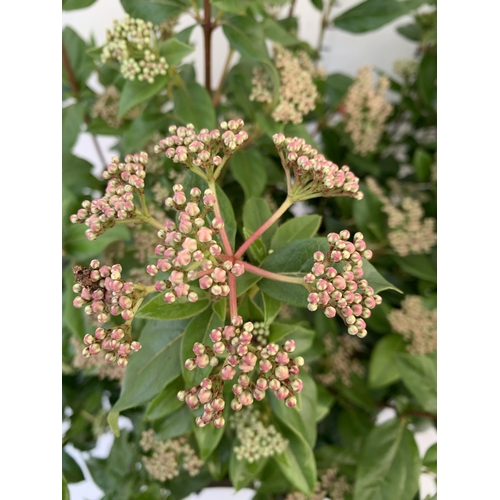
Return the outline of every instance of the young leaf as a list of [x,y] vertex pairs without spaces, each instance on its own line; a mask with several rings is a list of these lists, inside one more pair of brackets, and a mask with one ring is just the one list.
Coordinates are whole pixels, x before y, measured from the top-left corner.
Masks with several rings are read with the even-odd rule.
[[207,376],[212,368],[210,364],[206,367],[202,369],[197,367],[193,370],[187,370],[184,365],[185,361],[190,358],[194,357],[193,346],[197,341],[205,345],[212,345],[209,337],[210,333],[213,329],[223,325],[223,322],[215,312],[211,306],[203,312],[194,317],[190,322],[186,329],[181,343],[180,360],[182,368],[182,373],[185,381],[190,388],[201,382],[202,379]]
[[139,339],[142,345],[141,350],[131,355],[127,366],[120,396],[108,416],[108,421],[115,434],[119,436],[119,430],[117,425],[119,413],[124,410],[144,404],[157,395],[163,388],[181,373],[180,358],[181,339],[187,325],[187,320],[182,321],[149,321],[142,331]]
[[62,6],[63,10],[67,11],[85,8],[91,6],[97,0],[63,0]]
[[368,436],[362,451],[357,471],[353,500],[374,500],[378,499],[391,500],[412,500],[418,490],[421,464],[418,449],[413,435],[406,427],[405,423],[397,419],[393,419],[373,429]]
[[403,3],[396,0],[367,0],[344,12],[339,16],[334,19],[334,25],[343,30],[353,33],[364,33],[375,30],[396,19],[402,16],[408,12],[407,8]]
[[63,154],[69,154],[78,139],[84,119],[85,111],[83,104],[79,103],[75,103],[62,109],[62,128],[63,132],[62,137],[62,148]]
[[437,443],[435,443],[427,450],[423,459],[423,466],[427,468],[428,470],[437,474]]
[[154,398],[148,406],[145,415],[145,420],[157,420],[166,417],[177,410],[184,405],[184,402],[177,399],[177,393],[185,387],[185,383],[183,378],[179,376],[166,386],[163,391]]
[[200,299],[196,302],[192,303],[184,299],[177,299],[174,303],[170,304],[165,303],[164,299],[164,295],[160,293],[146,304],[140,308],[136,315],[137,318],[152,320],[168,321],[189,318],[198,314],[205,310],[209,305],[209,299]]
[[402,379],[404,383],[426,412],[437,413],[437,357],[435,353],[434,354],[420,355],[400,354],[396,356],[396,364]]
[[262,26],[264,34],[267,38],[283,46],[289,46],[297,44],[301,42],[294,36],[289,33],[277,22],[270,18],[267,18],[262,21]]
[[372,351],[369,366],[369,385],[373,388],[380,388],[391,384],[399,380],[400,374],[395,363],[395,355],[406,352],[406,343],[402,336],[397,334],[391,334],[383,337],[379,340]]
[[269,57],[266,46],[264,34],[261,25],[251,17],[247,16],[233,16],[227,23],[223,24],[223,31],[231,46],[233,47],[244,56],[260,61],[269,61]]
[[180,63],[183,59],[194,51],[195,47],[181,41],[177,37],[172,37],[167,40],[161,45],[160,50],[160,54],[164,57],[169,66],[175,66]]
[[170,76],[168,75],[157,75],[152,84],[146,81],[132,80],[127,80],[120,95],[118,114],[119,118],[123,118],[126,113],[135,106],[146,101],[166,88]]
[[175,113],[181,122],[185,125],[191,123],[198,129],[206,128],[210,129],[216,127],[216,116],[212,101],[206,89],[196,82],[192,82],[183,87],[177,87],[174,91],[174,105]]
[[259,197],[265,189],[267,177],[267,172],[264,166],[262,155],[255,149],[247,149],[244,151],[236,151],[230,161],[230,169],[235,179],[242,187],[244,191],[246,201],[253,197]]
[[166,1],[150,0],[143,0],[139,1],[135,0],[120,0],[121,3],[124,9],[131,17],[142,19],[146,21],[150,21],[156,25],[160,24],[164,21],[179,16],[190,8],[190,2],[187,0],[170,0]]
[[272,239],[270,246],[275,251],[287,245],[289,243],[301,239],[311,238],[316,235],[321,223],[322,218],[318,215],[306,215],[290,219],[280,226],[278,228]]

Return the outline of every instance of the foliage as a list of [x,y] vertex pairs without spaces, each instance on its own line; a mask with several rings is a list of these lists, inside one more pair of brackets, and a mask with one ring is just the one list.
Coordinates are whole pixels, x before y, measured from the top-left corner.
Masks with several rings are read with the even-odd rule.
[[[415,429],[437,425],[435,328],[436,290],[436,8],[432,1],[366,0],[333,20],[330,1],[311,1],[322,13],[321,37],[328,26],[363,34],[409,14],[414,20],[396,30],[416,45],[415,60],[395,62],[396,78],[389,78],[392,108],[369,149],[358,149],[349,110],[360,103],[358,134],[375,133],[366,125],[381,104],[359,94],[354,75],[324,74],[317,64],[319,50],[298,39],[292,1],[157,2],[121,0],[129,21],[115,26],[113,44],[98,48],[68,27],[63,30],[63,414],[66,429],[63,441],[63,498],[69,498],[68,484],[81,481],[85,476],[65,448],[68,443],[80,451],[92,451],[99,436],[111,428],[116,436],[108,458],[87,458],[87,468],[106,499],[183,498],[214,483],[255,488],[257,499],[329,498],[407,500],[417,498],[421,472],[437,475],[437,445],[420,457],[414,438]],[[192,28],[177,30],[179,15],[186,15],[205,28],[206,42],[218,28],[231,48],[218,89],[210,89],[186,59],[195,49],[190,41]],[[92,165],[72,152],[81,133],[114,136],[116,156],[106,165]],[[300,98],[286,103],[286,92],[311,87],[316,107],[300,112]],[[62,9],[73,10],[90,6],[93,0],[66,0]],[[382,408],[392,408],[395,416],[380,425],[376,420]],[[288,207],[300,201],[309,215],[293,216]],[[404,323],[420,310],[429,311],[429,320]],[[120,416],[131,420],[132,430],[124,432],[118,425]],[[97,93],[88,79],[96,78],[103,90]],[[154,436],[156,446],[146,446],[146,436]],[[292,76],[308,74],[298,85]],[[205,25],[207,4],[211,23]]]

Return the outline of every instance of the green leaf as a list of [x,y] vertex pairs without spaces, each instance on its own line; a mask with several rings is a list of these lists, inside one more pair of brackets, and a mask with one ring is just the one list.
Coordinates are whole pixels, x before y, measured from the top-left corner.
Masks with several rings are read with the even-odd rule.
[[131,80],[127,80],[120,95],[118,114],[119,118],[123,118],[126,113],[135,106],[144,102],[151,98],[158,93],[165,89],[170,76],[168,75],[157,75],[152,83],[148,83],[147,81]]
[[431,108],[436,109],[437,89],[437,56],[434,54],[426,52],[421,61],[417,78],[417,88],[420,95],[425,104]]
[[283,46],[295,45],[301,42],[297,38],[289,33],[277,22],[270,18],[267,18],[262,21],[262,27],[265,37]]
[[432,472],[436,473],[437,475],[437,443],[435,443],[427,450],[423,459],[423,466],[425,467]]
[[324,97],[327,102],[332,110],[337,109],[348,90],[350,86],[354,80],[350,76],[340,73],[335,73],[328,75],[326,80],[325,85]]
[[[234,247],[237,229],[237,224],[232,204],[226,194],[221,187],[217,184],[216,189],[217,197],[222,217],[224,221],[224,225],[230,244]],[[208,215],[208,220],[211,221],[215,215],[213,212]]]
[[261,279],[261,277],[257,275],[252,274],[249,272],[245,272],[244,274],[236,278],[237,292],[237,296],[239,297],[245,293],[249,289]]
[[180,361],[182,368],[182,374],[189,388],[193,387],[209,374],[212,368],[210,364],[203,369],[197,367],[193,370],[187,370],[184,365],[186,360],[195,356],[193,352],[193,346],[197,341],[205,345],[213,345],[209,337],[210,333],[213,329],[223,325],[223,322],[211,307],[203,312],[194,317],[190,322],[185,332],[181,342]]
[[183,435],[192,430],[193,422],[193,414],[189,407],[184,402],[182,406],[166,417],[159,425],[155,425],[155,430],[159,439],[166,440],[178,437]]
[[230,169],[235,179],[242,187],[244,191],[246,200],[254,197],[258,197],[263,193],[266,186],[267,174],[263,161],[263,156],[255,149],[247,149],[243,151],[236,151],[232,157],[230,163]]
[[412,163],[415,168],[416,175],[419,182],[428,182],[430,175],[430,168],[434,160],[432,156],[426,151],[418,146],[414,153]]
[[[68,57],[70,66],[80,91],[85,88],[85,85],[94,68],[94,64],[91,57],[87,53],[87,46],[80,36],[70,27],[65,27],[62,33],[62,41]],[[69,79],[63,64],[63,81],[69,84]]]
[[[195,425],[194,428],[194,433],[200,453],[200,458],[205,461],[206,461],[215,450],[219,444],[225,431],[224,427],[220,428],[216,428],[212,425],[202,428]],[[224,411],[224,417],[227,423],[230,407],[227,405]]]
[[89,188],[99,190],[102,188],[102,182],[92,175],[93,165],[86,160],[77,157],[69,153],[63,153],[62,158],[62,176],[63,184],[74,191],[80,193],[83,188]]
[[262,297],[263,312],[264,314],[264,324],[268,325],[272,324],[279,312],[281,308],[281,302],[271,297],[260,291],[256,298],[254,299],[257,300]]
[[303,390],[296,394],[297,400],[297,406],[289,408],[282,402],[272,395],[269,399],[269,403],[276,417],[289,427],[291,427],[299,434],[304,437],[310,446],[314,448],[317,436],[316,417],[316,413],[317,391],[315,382],[309,374],[302,371],[298,377],[304,382]]
[[372,351],[369,366],[369,385],[373,388],[380,388],[392,384],[401,378],[395,362],[395,355],[406,352],[406,343],[402,336],[397,334],[391,334],[383,337],[379,340]]
[[63,449],[62,452],[62,468],[63,474],[66,479],[67,483],[77,483],[85,479],[84,475],[80,467],[74,459]]
[[411,41],[419,42],[422,34],[422,29],[418,24],[414,23],[410,23],[405,25],[397,27],[396,31],[404,37]]
[[424,410],[433,413],[437,413],[437,356],[434,352],[433,354],[421,355],[400,354],[396,356],[396,364],[405,385],[417,400]]
[[192,82],[183,87],[178,87],[174,89],[174,110],[179,120],[185,124],[192,123],[197,129],[208,128],[210,129],[216,127],[216,116],[212,101],[206,89],[196,82]]
[[63,10],[67,11],[85,8],[90,6],[95,3],[96,0],[63,0],[63,2],[62,6]]
[[290,339],[296,341],[296,349],[294,352],[294,356],[303,355],[312,345],[315,335],[315,331],[312,329],[304,326],[304,322],[289,324],[275,322],[270,325],[270,332],[268,340],[271,343],[279,343],[281,344]]
[[231,451],[229,463],[229,477],[234,488],[237,491],[248,485],[253,481],[255,481],[268,462],[268,458],[262,458],[253,462],[249,462],[244,459],[238,459],[233,447]]
[[292,428],[277,420],[276,425],[281,432],[289,441],[289,446],[282,454],[273,456],[272,460],[276,463],[283,474],[295,488],[308,495],[312,495],[316,483],[317,473],[315,459],[312,449],[302,435],[298,433]]
[[272,239],[270,246],[275,251],[294,241],[301,239],[311,238],[315,236],[321,224],[322,217],[318,215],[306,215],[304,216],[296,217],[287,221],[279,227]]
[[87,228],[84,224],[71,224],[63,236],[63,246],[65,254],[74,259],[80,261],[85,261],[96,257],[110,244],[118,240],[127,241],[130,234],[128,229],[123,225],[117,225],[109,229],[103,234],[93,241],[89,241],[84,233]]
[[136,152],[143,148],[150,140],[155,131],[161,130],[163,126],[172,123],[169,121],[165,120],[165,116],[155,117],[142,114],[134,119],[130,125],[126,129],[121,136],[122,138],[122,150],[126,152]]
[[403,3],[396,0],[367,0],[344,12],[339,16],[334,19],[334,25],[343,30],[353,33],[364,33],[378,29],[390,22],[408,13],[408,9]]
[[175,66],[180,63],[183,59],[194,51],[195,47],[179,40],[175,36],[167,40],[161,45],[160,49],[160,53],[166,60],[169,66]]
[[222,322],[225,322],[226,316],[227,304],[227,300],[224,298],[218,298],[220,299],[214,301],[212,306],[219,318]]
[[357,227],[365,236],[367,240],[375,239],[382,242],[386,237],[386,218],[382,209],[382,203],[378,197],[362,182],[360,186],[361,191],[364,193],[364,197],[352,204],[352,213]]
[[70,500],[70,495],[68,485],[63,473],[62,478],[62,500]]
[[185,383],[183,378],[179,376],[166,386],[160,394],[154,398],[148,406],[145,415],[145,420],[157,420],[166,417],[177,410],[184,405],[184,402],[177,399],[177,393],[185,387]]
[[164,300],[164,294],[160,293],[146,304],[140,308],[136,315],[137,318],[152,320],[168,321],[189,318],[198,314],[208,308],[210,301],[202,298],[193,303],[184,298],[176,300],[173,304],[167,304]]
[[431,259],[428,255],[421,254],[417,255],[410,255],[403,257],[397,256],[393,256],[394,261],[405,271],[412,276],[429,281],[433,283],[437,283],[437,271]]
[[331,408],[335,402],[335,398],[327,388],[322,385],[316,385],[318,396],[316,410],[316,422],[318,423],[322,421],[329,413]]
[[190,2],[186,0],[121,0],[120,1],[124,9],[131,17],[142,19],[146,21],[150,21],[156,25],[160,24],[164,21],[178,16],[190,8]]
[[355,374],[350,377],[351,386],[347,386],[338,381],[335,385],[336,389],[343,397],[371,414],[375,411],[375,406],[372,395],[371,395],[366,382],[358,375]]
[[80,133],[82,125],[84,121],[85,111],[84,105],[80,103],[76,103],[62,109],[62,128],[63,132],[62,137],[62,148],[63,154],[69,154],[76,142]]
[[407,429],[404,422],[397,419],[394,419],[374,428],[368,436],[362,451],[357,470],[353,500],[412,500],[418,490],[421,464],[418,449],[412,433]]
[[180,353],[181,339],[187,325],[187,321],[149,321],[141,332],[140,339],[142,346],[141,350],[131,355],[127,366],[120,396],[108,416],[108,421],[115,435],[119,436],[119,430],[117,425],[119,412],[130,408],[139,406],[149,401],[165,388],[169,383],[179,376],[181,371],[180,360]]
[[211,5],[222,11],[234,13],[239,14],[243,14],[247,7],[247,0],[211,0]]
[[262,27],[256,20],[248,16],[235,16],[229,20],[226,24],[223,24],[223,30],[224,34],[228,40],[229,44],[244,56],[264,62],[269,61],[269,57]]
[[401,290],[390,283],[380,274],[370,262],[363,258],[363,272],[364,270],[363,279],[367,280],[369,285],[374,289],[374,293],[377,294],[385,290],[393,290],[400,293],[404,293]]
[[[245,229],[251,234],[252,234],[264,224],[272,215],[272,213],[267,202],[261,198],[249,198],[246,202],[243,208],[243,224]],[[266,248],[269,248],[271,240],[277,229],[277,224],[276,222],[270,226],[260,237]]]

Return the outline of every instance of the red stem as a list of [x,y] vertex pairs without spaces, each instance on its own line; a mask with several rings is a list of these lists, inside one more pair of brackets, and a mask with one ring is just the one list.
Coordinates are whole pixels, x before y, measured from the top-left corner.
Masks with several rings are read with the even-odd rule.
[[247,272],[261,276],[265,278],[270,279],[277,281],[296,284],[304,285],[303,278],[297,277],[286,276],[281,274],[274,273],[260,268],[243,261],[238,260],[234,263],[242,264]]
[[202,26],[204,34],[204,41],[205,63],[205,87],[211,96],[211,35],[213,28],[211,21],[211,9],[209,0],[204,0],[204,22]]
[[237,297],[236,278],[230,271],[228,274],[229,287],[230,289],[229,295],[230,315],[231,320],[238,315],[237,306]]

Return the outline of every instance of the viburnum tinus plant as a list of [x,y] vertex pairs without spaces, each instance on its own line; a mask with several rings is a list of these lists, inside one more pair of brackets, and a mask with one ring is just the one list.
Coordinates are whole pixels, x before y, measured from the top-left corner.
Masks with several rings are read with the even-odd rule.
[[[399,3],[388,9],[368,0],[333,20],[339,30],[367,32],[410,12],[415,22],[397,29],[416,43],[416,58],[395,64],[396,80],[363,65],[357,75],[325,74],[320,59],[325,30],[332,22],[332,2],[312,2],[322,13],[317,48],[297,38],[296,2],[231,1],[157,3],[122,0],[123,18],[113,22],[101,47],[85,41],[68,26],[63,32],[63,422],[63,489],[85,477],[65,445],[89,452],[84,458],[92,478],[108,499],[183,498],[212,484],[254,488],[257,499],[408,499],[418,498],[420,473],[436,473],[435,445],[421,457],[413,433],[436,423],[435,185],[436,181],[435,108],[435,8]],[[212,89],[212,33],[220,28],[230,46],[219,83]],[[205,64],[204,87],[186,59],[196,48],[191,42],[193,29],[203,30]],[[83,133],[91,136],[102,164],[93,165],[73,154],[77,138]],[[98,438],[111,428],[115,439],[107,459],[92,456]],[[111,158],[102,155],[99,136],[116,137]],[[62,3],[66,10],[86,7],[94,2],[71,0]],[[376,417],[384,407],[393,412],[383,424]],[[190,28],[177,29],[182,16],[193,18]]]

